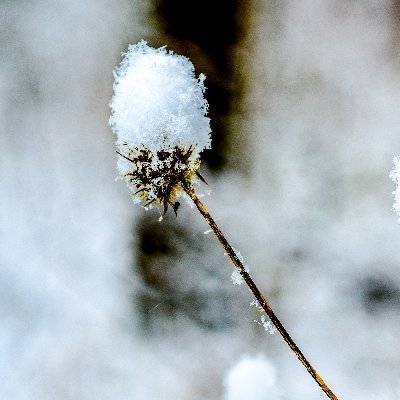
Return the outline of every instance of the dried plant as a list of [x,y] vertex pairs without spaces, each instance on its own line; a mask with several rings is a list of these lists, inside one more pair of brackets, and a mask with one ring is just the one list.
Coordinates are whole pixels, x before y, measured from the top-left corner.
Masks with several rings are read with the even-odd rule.
[[195,184],[199,179],[204,181],[198,170],[200,166],[200,152],[211,145],[210,130],[210,121],[207,117],[208,104],[204,97],[204,74],[196,79],[192,63],[186,58],[167,51],[165,48],[154,49],[148,46],[144,40],[136,45],[130,46],[121,64],[115,72],[114,95],[110,103],[111,111],[110,125],[117,136],[118,169],[133,194],[134,201],[147,207],[159,204],[164,214],[170,205],[176,213],[179,206],[178,198],[185,194],[190,198],[215,234],[243,280],[248,286],[255,297],[257,305],[266,313],[275,327],[309,373],[328,397],[333,400],[337,397],[306,358],[288,333],[265,298],[259,290],[243,264],[240,254],[231,246],[210,214],[195,192]]

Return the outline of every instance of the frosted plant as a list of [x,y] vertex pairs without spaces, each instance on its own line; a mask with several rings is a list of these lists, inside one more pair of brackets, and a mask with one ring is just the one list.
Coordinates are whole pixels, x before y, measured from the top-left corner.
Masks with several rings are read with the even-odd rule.
[[400,160],[396,156],[394,159],[394,166],[391,172],[390,173],[390,178],[394,181],[396,185],[396,189],[393,193],[394,197],[394,201],[393,208],[396,213],[400,216]]
[[165,214],[170,204],[176,213],[179,204],[178,199],[184,192],[191,199],[216,236],[237,270],[233,277],[233,282],[237,284],[244,281],[253,293],[259,307],[270,319],[269,325],[263,315],[262,323],[270,329],[273,324],[300,361],[327,396],[333,400],[337,398],[306,358],[290,336],[250,276],[248,268],[243,263],[243,256],[231,246],[210,214],[195,192],[193,182],[197,177],[204,181],[198,170],[200,163],[200,152],[211,146],[210,131],[210,121],[207,117],[208,104],[204,97],[204,75],[195,76],[193,64],[186,58],[167,51],[165,47],[157,49],[149,47],[144,40],[130,47],[119,67],[115,70],[114,95],[110,103],[111,112],[110,125],[117,138],[118,168],[121,175],[126,181],[135,201],[147,206],[154,203],[161,205]]
[[201,178],[198,169],[200,165],[199,152],[211,146],[210,130],[210,121],[207,115],[208,103],[204,97],[204,75],[200,74],[199,78],[195,77],[193,64],[187,58],[167,51],[165,47],[157,49],[149,47],[144,40],[135,45],[130,46],[120,66],[115,70],[114,95],[110,103],[111,112],[110,125],[117,137],[116,146],[121,157],[118,163],[119,172],[125,179],[136,201],[148,205],[155,202],[161,204],[166,212],[168,205],[173,206],[175,212],[180,203],[174,201],[181,195],[183,184],[188,185],[196,174]]

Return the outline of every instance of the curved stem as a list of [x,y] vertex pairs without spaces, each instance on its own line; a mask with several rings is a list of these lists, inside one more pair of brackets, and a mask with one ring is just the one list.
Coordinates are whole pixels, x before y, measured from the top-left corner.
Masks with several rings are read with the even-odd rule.
[[332,391],[303,354],[284,327],[274,312],[271,307],[258,288],[233,249],[206,208],[197,196],[193,188],[184,186],[184,190],[192,200],[217,237],[225,251],[229,256],[234,265],[237,267],[242,277],[254,295],[258,302],[270,319],[285,341],[309,373],[327,396],[330,400],[338,400],[337,396]]

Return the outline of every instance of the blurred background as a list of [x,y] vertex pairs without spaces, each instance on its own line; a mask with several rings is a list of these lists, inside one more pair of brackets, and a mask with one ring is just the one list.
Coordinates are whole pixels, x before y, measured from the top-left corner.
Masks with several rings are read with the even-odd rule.
[[243,253],[251,273],[294,339],[341,399],[400,399],[400,225],[391,209],[394,186],[388,177],[394,155],[400,153],[400,3],[396,0],[284,0],[206,0],[191,2],[180,0],[1,0],[0,30],[0,399],[131,400],[234,400],[234,385],[243,386],[235,371],[243,357],[263,359],[269,364],[267,384],[260,379],[247,385],[242,398],[257,400],[310,400],[326,398],[278,335],[265,332],[247,287],[233,285],[230,278],[233,269],[197,211],[184,201],[176,219],[172,212],[159,224],[156,210],[146,212],[133,204],[124,183],[114,180],[117,175],[114,142],[108,123],[113,72],[128,44],[144,39],[153,47],[165,46],[192,59],[198,73],[206,73],[214,147],[203,156],[202,173],[211,185],[202,188],[204,201],[232,244]]

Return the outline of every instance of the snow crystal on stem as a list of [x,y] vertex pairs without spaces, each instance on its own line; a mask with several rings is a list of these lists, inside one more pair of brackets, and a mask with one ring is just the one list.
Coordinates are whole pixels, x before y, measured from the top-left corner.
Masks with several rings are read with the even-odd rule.
[[261,315],[261,323],[263,326],[266,332],[267,332],[272,335],[276,333],[277,331],[277,330],[273,323],[268,319],[267,319],[266,315]]
[[[239,269],[235,268],[231,275],[231,279],[234,285],[241,285],[244,281],[244,280]],[[232,248],[236,255],[242,264],[244,264],[244,258],[240,252],[241,251],[239,251],[233,247]],[[246,272],[249,272],[249,268],[248,265],[244,265],[244,268]],[[225,256],[228,256],[228,253],[224,253]]]
[[261,317],[261,323],[256,320],[254,320],[255,323],[265,328],[263,329],[271,335],[275,334],[277,331],[277,329],[273,323],[268,319],[267,319],[266,315],[262,314]]
[[393,210],[400,216],[400,159],[396,157],[395,157],[393,161],[394,162],[394,166],[389,176],[395,182],[396,186],[396,190],[393,192],[394,198]]
[[241,285],[243,282],[243,278],[239,270],[235,269],[232,273],[231,275],[231,279],[234,285]]
[[260,305],[258,301],[259,300],[253,299],[251,303],[250,302],[250,306],[254,306],[258,308],[259,306],[260,308]]

